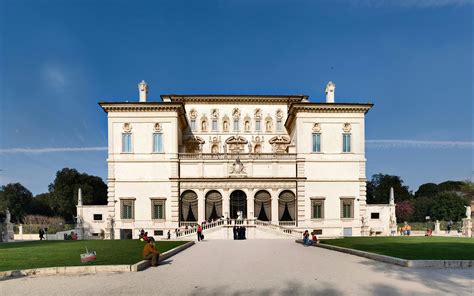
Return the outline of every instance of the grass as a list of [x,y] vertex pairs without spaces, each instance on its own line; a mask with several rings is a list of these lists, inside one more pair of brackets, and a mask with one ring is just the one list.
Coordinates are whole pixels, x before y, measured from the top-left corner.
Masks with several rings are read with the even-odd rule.
[[352,237],[348,238],[329,240],[322,240],[321,243],[348,248],[410,260],[474,260],[474,239],[466,238],[438,237]]
[[[62,266],[101,265],[134,264],[142,260],[144,243],[138,240],[81,240],[79,241],[41,241],[10,243],[0,244],[0,271]],[[187,242],[184,241],[156,241],[156,247],[161,252],[165,252]],[[80,254],[85,253],[86,247],[90,250],[96,251],[97,255],[97,260],[93,262],[84,264],[80,260]]]

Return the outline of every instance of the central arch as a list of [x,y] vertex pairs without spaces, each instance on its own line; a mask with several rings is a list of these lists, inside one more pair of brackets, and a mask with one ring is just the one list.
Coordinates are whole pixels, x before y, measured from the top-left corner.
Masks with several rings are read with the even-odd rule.
[[259,190],[255,195],[254,202],[255,218],[257,218],[257,220],[264,221],[271,221],[271,197],[270,193],[265,190]]
[[222,194],[215,190],[211,190],[213,191],[210,191],[206,194],[205,203],[206,204],[205,213],[206,220],[216,220],[222,217]]
[[181,194],[180,203],[180,221],[187,222],[197,222],[198,200],[197,195],[194,191],[190,190],[187,190]]
[[239,190],[236,190],[231,193],[230,198],[230,218],[233,219],[237,219],[238,217],[238,212],[241,211],[242,213],[242,218],[247,218],[247,199],[246,195],[243,191]]

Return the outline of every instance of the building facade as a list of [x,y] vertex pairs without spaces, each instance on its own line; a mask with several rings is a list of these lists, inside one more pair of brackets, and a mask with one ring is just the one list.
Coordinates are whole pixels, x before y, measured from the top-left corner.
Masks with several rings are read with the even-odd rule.
[[293,229],[313,229],[326,236],[369,235],[369,219],[366,200],[365,115],[373,105],[369,103],[334,103],[335,85],[331,82],[326,86],[326,102],[310,102],[305,95],[264,96],[260,95],[161,95],[161,102],[151,102],[147,100],[148,87],[143,81],[139,85],[140,98],[139,102],[99,102],[108,117],[108,201],[105,234],[106,238],[123,238],[133,236],[142,228],[156,235],[166,234],[168,230],[205,221],[221,219],[229,220],[261,221]]

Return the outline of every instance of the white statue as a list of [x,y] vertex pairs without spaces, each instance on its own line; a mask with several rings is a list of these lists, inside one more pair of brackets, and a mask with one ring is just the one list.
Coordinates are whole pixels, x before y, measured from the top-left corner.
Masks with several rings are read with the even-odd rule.
[[11,214],[8,208],[6,210],[6,215],[5,224],[7,224],[11,223]]
[[466,218],[469,219],[471,218],[471,206],[465,206],[466,210]]

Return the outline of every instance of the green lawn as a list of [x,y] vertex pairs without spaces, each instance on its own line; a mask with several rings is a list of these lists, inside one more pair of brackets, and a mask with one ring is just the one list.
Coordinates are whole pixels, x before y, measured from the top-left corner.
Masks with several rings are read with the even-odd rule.
[[353,237],[349,238],[329,240],[322,240],[321,243],[359,250],[410,260],[474,260],[474,239],[466,238],[440,237]]
[[[84,241],[40,241],[28,242],[6,243],[0,244],[0,271],[46,267],[65,266],[75,266],[84,265],[80,260],[80,254],[85,253],[86,245],[89,250],[97,251],[97,261],[85,264],[100,265],[125,264],[134,264],[142,260],[142,252],[145,243],[138,240],[88,240]],[[164,252],[187,242],[184,241],[156,241],[156,247],[160,252]]]

